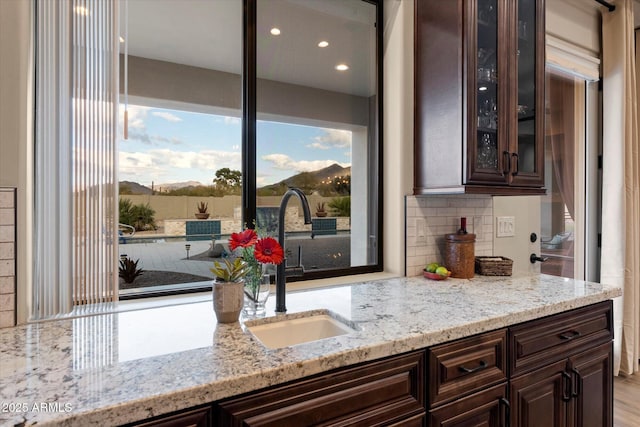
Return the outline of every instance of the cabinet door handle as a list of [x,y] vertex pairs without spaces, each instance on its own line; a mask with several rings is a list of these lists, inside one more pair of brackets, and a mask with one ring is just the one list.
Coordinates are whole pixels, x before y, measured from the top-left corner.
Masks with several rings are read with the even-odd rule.
[[500,405],[500,406],[504,407],[504,417],[502,425],[506,427],[510,427],[511,416],[510,413],[510,404],[509,400],[503,397],[499,399]]
[[574,331],[565,332],[560,334],[559,337],[562,339],[567,341],[572,340],[580,336],[581,335],[579,331],[572,330]]
[[517,175],[519,171],[519,157],[517,153],[512,153],[510,157],[515,158],[515,167],[513,172],[512,173],[513,176]]
[[464,366],[460,366],[459,369],[462,372],[469,373],[473,373],[484,369],[488,367],[487,363],[483,360],[481,360],[478,367],[472,368],[467,368]]
[[508,175],[510,172],[511,167],[510,162],[510,153],[507,151],[503,151],[503,155],[504,165],[506,168],[506,170],[505,171],[503,167],[503,175]]
[[[577,397],[582,393],[583,385],[583,379],[576,367],[571,369],[572,372],[575,376],[576,380],[575,385],[576,383],[576,389],[574,392],[572,389],[572,397]],[[573,386],[572,384],[572,388],[573,390]]]
[[561,372],[562,378],[562,399],[564,402],[568,402],[571,400],[572,396],[572,386],[573,388],[572,381],[571,377],[567,372],[563,371]]

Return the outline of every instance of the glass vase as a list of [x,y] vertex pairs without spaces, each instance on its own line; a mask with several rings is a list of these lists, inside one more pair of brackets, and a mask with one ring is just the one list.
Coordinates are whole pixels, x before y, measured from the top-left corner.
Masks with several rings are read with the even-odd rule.
[[243,313],[247,318],[258,317],[264,317],[266,313],[265,305],[270,293],[270,275],[267,271],[265,266],[263,266],[256,271],[250,272],[245,276],[244,293],[244,302]]

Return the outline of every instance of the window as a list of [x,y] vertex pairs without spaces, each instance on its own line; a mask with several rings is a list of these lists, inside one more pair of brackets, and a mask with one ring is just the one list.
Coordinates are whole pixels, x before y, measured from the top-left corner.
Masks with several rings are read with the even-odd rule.
[[[380,154],[380,30],[376,27],[381,11],[376,2],[357,0],[324,1],[302,0],[245,0],[257,13],[244,16],[242,0],[170,0],[158,2],[140,0],[128,2],[127,71],[121,65],[121,79],[127,82],[127,93],[121,92],[123,104],[128,97],[128,140],[120,140],[119,165],[121,224],[119,256],[139,261],[145,273],[130,284],[121,284],[121,296],[178,291],[210,285],[210,263],[217,257],[225,255],[224,241],[247,223],[273,235],[277,234],[277,209],[287,185],[303,188],[314,216],[312,226],[302,225],[300,208],[291,202],[286,217],[288,263],[295,263],[299,247],[306,272],[303,279],[381,270],[379,198]],[[210,216],[205,220],[195,219],[196,207],[202,203]],[[248,32],[242,35],[242,19],[246,19]],[[129,219],[122,215],[130,207],[134,212]]]

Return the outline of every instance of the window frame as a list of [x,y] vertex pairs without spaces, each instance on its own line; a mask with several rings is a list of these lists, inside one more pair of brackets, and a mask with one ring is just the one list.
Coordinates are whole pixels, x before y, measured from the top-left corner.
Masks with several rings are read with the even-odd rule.
[[[252,227],[255,222],[257,209],[257,188],[256,184],[257,172],[257,59],[257,4],[259,0],[242,0],[243,4],[242,27],[243,25],[242,44],[241,108],[242,130],[241,134],[242,172],[243,183],[241,200],[242,223]],[[376,263],[345,268],[307,271],[301,277],[289,278],[289,282],[310,280],[378,272],[383,271],[383,185],[382,181],[383,167],[383,43],[383,6],[381,0],[360,0],[376,6],[376,91],[376,103],[375,110],[377,115],[376,126],[370,130],[376,133],[376,158],[371,163],[377,170],[369,172],[369,194],[375,205],[373,211],[369,205],[368,209],[375,217],[376,245],[375,249]],[[204,285],[201,281],[202,285],[186,286],[182,288],[163,291],[149,292],[140,287],[140,292],[133,292],[120,296],[119,300],[126,300],[201,292],[210,289],[210,284]]]
[[[257,168],[256,147],[257,102],[256,98],[257,92],[257,4],[258,0],[243,0],[243,64],[242,87],[242,170],[243,178],[242,201],[242,220],[244,224],[254,224],[256,217],[257,203],[256,172]],[[304,276],[288,278],[292,282],[383,271],[383,211],[382,207],[383,195],[382,175],[383,171],[383,125],[382,121],[383,113],[383,25],[383,9],[381,0],[360,0],[376,6],[376,43],[377,103],[376,107],[377,121],[375,131],[377,135],[377,174],[370,174],[369,179],[377,179],[377,191],[371,195],[376,197],[376,230],[377,234],[376,249],[376,263],[374,264],[338,269],[315,271],[305,271]]]

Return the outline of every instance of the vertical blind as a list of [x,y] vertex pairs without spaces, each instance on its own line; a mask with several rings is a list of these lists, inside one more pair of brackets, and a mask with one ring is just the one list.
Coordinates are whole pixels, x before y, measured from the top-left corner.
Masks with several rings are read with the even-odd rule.
[[36,14],[36,154],[34,248],[34,285],[32,318],[40,319],[70,312],[81,305],[86,311],[100,311],[117,299],[117,222],[116,143],[118,96],[118,0],[38,0]]

